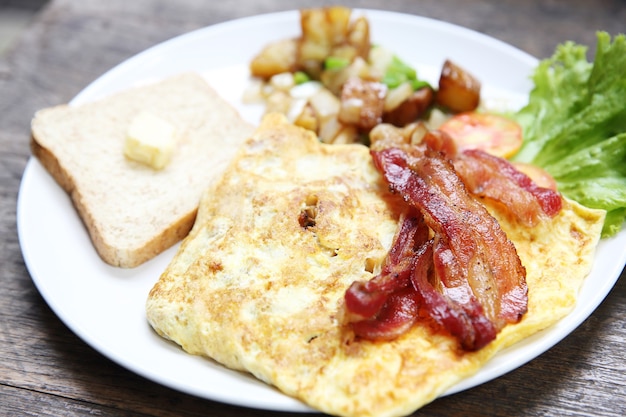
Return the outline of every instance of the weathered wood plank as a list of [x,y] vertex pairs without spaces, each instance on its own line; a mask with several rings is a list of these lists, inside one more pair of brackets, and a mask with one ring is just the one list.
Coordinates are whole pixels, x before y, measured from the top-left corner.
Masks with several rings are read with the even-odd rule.
[[[337,3],[332,1],[244,0],[237,2],[221,2],[146,0],[130,2],[126,0],[90,1],[54,0],[45,8],[8,57],[0,62],[0,415],[78,416],[83,415],[119,416],[142,415],[166,416],[174,414],[181,416],[219,415],[234,416],[269,416],[275,413],[240,408],[204,400],[176,392],[146,380],[116,365],[88,346],[66,328],[46,305],[30,279],[21,257],[15,222],[15,206],[21,175],[29,155],[28,143],[29,121],[37,109],[68,101],[93,79],[128,57],[159,42],[194,29],[233,18],[281,10]],[[597,311],[575,332],[542,356],[509,374],[474,389],[435,401],[416,414],[425,416],[601,416],[614,417],[626,415],[626,356],[623,342],[626,338],[626,283],[623,277]],[[470,27],[515,45],[536,56],[549,56],[556,44],[568,39],[592,45],[598,28],[614,33],[626,30],[626,4],[619,0],[589,2],[584,0],[553,1],[424,0],[419,2],[363,0],[341,2],[349,6],[400,11],[444,20]]]

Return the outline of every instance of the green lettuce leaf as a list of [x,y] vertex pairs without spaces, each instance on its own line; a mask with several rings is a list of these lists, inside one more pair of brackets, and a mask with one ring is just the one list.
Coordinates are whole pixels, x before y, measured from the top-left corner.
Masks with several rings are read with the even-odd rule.
[[540,62],[532,77],[534,87],[529,96],[528,104],[512,116],[523,128],[524,142],[520,150],[512,159],[516,161],[532,163],[543,168],[554,177],[562,194],[588,207],[608,210],[603,231],[603,238],[619,232],[626,217],[626,51],[626,35],[620,34],[612,39],[607,32],[597,32],[596,54],[592,64],[586,60],[587,48],[569,41],[558,46],[553,56]]

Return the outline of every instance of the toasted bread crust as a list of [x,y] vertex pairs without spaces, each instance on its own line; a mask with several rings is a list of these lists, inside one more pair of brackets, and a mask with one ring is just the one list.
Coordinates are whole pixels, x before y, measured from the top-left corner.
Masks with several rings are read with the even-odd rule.
[[61,187],[69,194],[70,198],[89,234],[91,240],[102,260],[111,265],[126,268],[133,268],[151,259],[160,253],[168,249],[188,235],[193,225],[197,214],[197,208],[191,211],[172,224],[142,246],[130,251],[121,250],[106,243],[97,227],[92,214],[89,210],[76,186],[74,179],[61,165],[53,153],[38,143],[35,137],[31,135],[30,147],[33,154]]
[[[60,186],[67,192],[83,223],[97,252],[103,261],[116,267],[131,268],[144,263],[174,245],[188,234],[195,221],[200,194],[210,183],[213,176],[219,174],[221,167],[252,129],[229,104],[220,98],[198,74],[184,74],[147,86],[140,87],[82,106],[62,105],[40,110],[33,119],[30,145],[32,153]],[[128,122],[136,112],[145,107],[152,108],[175,121],[183,132],[177,161],[168,169],[157,171],[125,159],[121,151]],[[163,101],[154,104],[155,97]]]

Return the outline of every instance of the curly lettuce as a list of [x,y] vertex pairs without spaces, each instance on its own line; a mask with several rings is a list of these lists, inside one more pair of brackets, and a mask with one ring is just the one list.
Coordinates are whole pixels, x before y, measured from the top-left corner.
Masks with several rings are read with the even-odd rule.
[[616,35],[613,40],[607,32],[598,32],[596,53],[592,63],[587,60],[587,47],[570,42],[559,45],[552,57],[541,61],[532,76],[534,87],[529,96],[528,104],[512,116],[523,128],[524,140],[521,150],[511,159],[517,161],[531,163],[543,168],[554,177],[562,194],[588,207],[603,209],[607,211],[602,237],[612,236],[620,231],[626,218],[626,34]]

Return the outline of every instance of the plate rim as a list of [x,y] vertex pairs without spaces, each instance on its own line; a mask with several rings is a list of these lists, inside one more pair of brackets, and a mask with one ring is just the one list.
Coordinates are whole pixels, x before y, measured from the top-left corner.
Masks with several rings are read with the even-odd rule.
[[[316,412],[297,400],[290,401],[278,406],[260,401],[252,402],[238,402],[229,397],[209,396],[190,387],[180,387],[157,375],[138,369],[99,345],[85,339],[81,330],[62,313],[62,309],[55,301],[48,298],[40,277],[33,271],[37,271],[36,260],[32,259],[32,253],[28,249],[28,238],[24,234],[26,220],[25,215],[24,198],[30,183],[34,180],[35,164],[39,164],[34,156],[30,156],[23,172],[18,192],[16,217],[20,249],[30,276],[39,292],[58,318],[85,343],[112,361],[137,374],[169,388],[207,399],[239,406],[279,411]],[[158,43],[122,61],[103,73],[83,88],[69,103],[73,105],[88,101],[90,96],[97,95],[99,86],[114,78],[131,66],[141,64],[144,59],[166,48],[174,47],[180,42],[187,42],[208,32],[217,32],[230,29],[234,26],[243,25],[253,21],[279,19],[291,19],[298,14],[299,10],[287,10],[244,17],[214,24],[183,33]],[[546,343],[534,344],[534,348],[523,351],[521,362],[513,365],[502,364],[494,376],[475,374],[476,378],[468,378],[455,385],[443,395],[450,395],[483,384],[510,372],[534,359],[564,339],[587,319],[606,297],[617,281],[626,262],[626,250],[620,254],[619,263],[614,263],[611,273],[617,275],[613,281],[605,283],[586,309],[571,312],[567,321],[563,319],[555,325],[557,337],[553,337]],[[514,46],[475,30],[452,23],[427,17],[392,11],[373,9],[355,9],[354,11],[379,18],[398,19],[435,26],[456,32],[461,32],[494,46],[506,49],[508,54],[515,53],[521,59],[529,63],[538,64],[538,59]],[[540,338],[544,331],[531,337]]]

